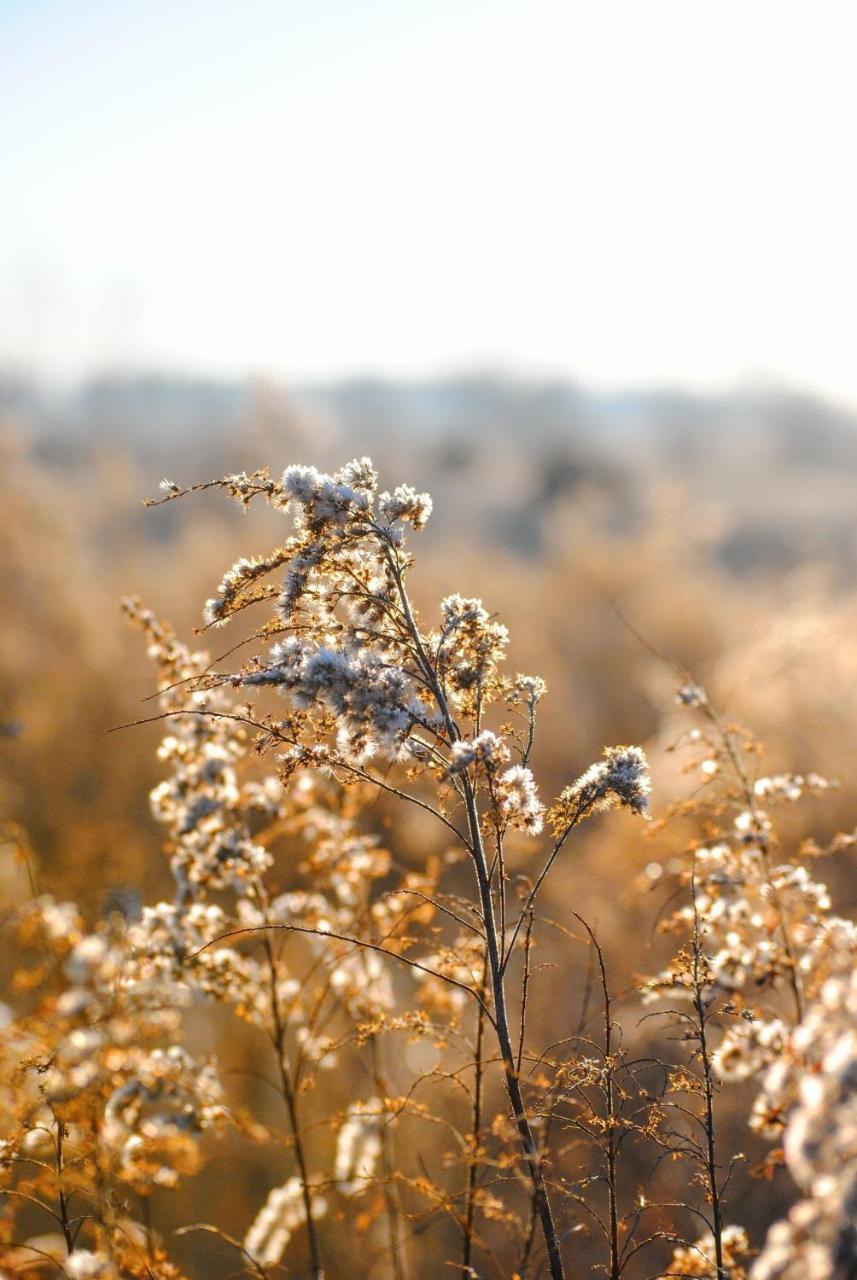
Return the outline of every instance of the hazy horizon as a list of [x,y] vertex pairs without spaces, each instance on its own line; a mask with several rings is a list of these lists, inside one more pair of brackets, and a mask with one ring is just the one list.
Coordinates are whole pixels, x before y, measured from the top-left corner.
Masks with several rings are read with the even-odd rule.
[[352,6],[341,0],[170,5],[157,0],[140,11],[99,0],[4,0],[0,5],[0,101],[8,126],[0,136],[0,162],[11,181],[0,209],[0,366],[68,385],[105,369],[225,378],[267,375],[290,384],[363,376],[427,378],[476,368],[567,379],[598,387],[672,387],[704,392],[749,384],[778,384],[857,404],[850,331],[857,272],[853,243],[857,190],[848,160],[857,90],[848,66],[857,19],[851,6],[721,5],[714,11],[678,3],[447,2]]
[[554,388],[592,400],[673,398],[712,403],[747,400],[790,399],[815,403],[850,417],[857,412],[857,390],[853,396],[828,387],[790,380],[787,375],[746,374],[720,380],[681,380],[665,377],[600,379],[560,369],[516,366],[511,363],[466,363],[400,370],[359,366],[328,370],[302,376],[250,367],[240,370],[151,363],[104,363],[63,375],[0,360],[0,391],[13,392],[16,387],[46,399],[69,400],[100,387],[171,386],[178,388],[202,387],[231,393],[266,386],[284,395],[300,397],[311,392],[375,386],[411,392],[483,383],[503,391],[532,391]]

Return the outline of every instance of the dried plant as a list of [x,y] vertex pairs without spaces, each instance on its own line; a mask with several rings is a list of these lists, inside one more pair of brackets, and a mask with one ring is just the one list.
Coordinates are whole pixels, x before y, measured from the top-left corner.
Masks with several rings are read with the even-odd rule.
[[[691,1062],[698,1070],[678,1072],[673,1085],[701,1099],[697,1119],[704,1141],[683,1134],[680,1149],[702,1169],[707,1234],[690,1249],[677,1249],[669,1274],[710,1275],[714,1280],[744,1276],[751,1254],[745,1231],[723,1225],[723,1195],[743,1154],[718,1152],[715,1098],[723,1084],[739,1084],[768,1072],[749,1119],[750,1128],[776,1140],[789,1120],[800,1079],[792,1064],[803,1035],[808,1001],[836,980],[830,976],[853,964],[857,935],[853,922],[833,915],[826,886],[812,879],[804,860],[821,851],[809,841],[788,861],[775,860],[780,845],[770,810],[777,804],[794,804],[805,794],[822,795],[836,785],[816,775],[761,775],[757,767],[762,748],[742,728],[727,724],[699,685],[685,676],[678,694],[679,703],[700,715],[703,723],[680,740],[695,755],[690,769],[702,772],[703,790],[675,808],[674,814],[694,814],[705,823],[706,844],[691,843],[689,868],[681,876],[689,889],[689,900],[661,926],[689,937],[671,965],[643,988],[647,1000],[687,1000],[690,1009],[673,1008],[667,1013],[693,1047]],[[754,1277],[770,1275],[770,1249],[753,1270]],[[767,1173],[779,1160],[776,1151],[763,1167]],[[775,1228],[771,1239],[782,1241],[785,1229]],[[848,846],[850,837],[839,837],[839,847]]]
[[[640,746],[614,746],[545,805],[531,768],[544,681],[506,672],[507,630],[478,599],[448,594],[431,623],[422,622],[409,592],[414,559],[407,542],[431,517],[431,498],[404,485],[382,492],[371,461],[360,458],[330,476],[304,466],[229,476],[187,489],[164,481],[162,503],[217,489],[245,507],[261,500],[291,526],[271,553],[236,561],[204,608],[204,630],[212,637],[233,620],[237,635],[223,656],[191,648],[136,599],[124,603],[158,670],[158,721],[165,778],[151,794],[152,812],[164,828],[173,891],[151,906],[119,894],[97,922],[37,891],[7,918],[14,978],[0,1063],[0,1159],[4,1173],[0,1252],[5,1275],[173,1279],[186,1242],[207,1237],[220,1266],[255,1274],[343,1275],[343,1248],[362,1240],[360,1269],[397,1280],[443,1267],[464,1276],[634,1276],[838,1280],[854,1275],[854,924],[833,914],[827,892],[806,870],[814,845],[783,857],[771,814],[777,805],[832,789],[819,776],[757,776],[758,744],[716,712],[701,688],[683,675],[679,700],[700,721],[684,735],[703,789],[666,816],[695,826],[663,930],[679,939],[674,957],[657,977],[615,995],[601,938],[572,904],[548,915],[545,891],[578,826],[610,808],[648,817],[650,769]],[[724,1136],[724,1107],[753,1075],[765,1080],[749,1111],[749,1140],[780,1139],[801,1199],[786,1222],[772,1228],[756,1262],[731,1186],[744,1158]],[[213,1155],[250,1146],[263,1153],[269,1181],[242,1222],[185,1219],[168,1251],[187,1181]],[[535,989],[551,991],[550,1018],[533,1016]],[[761,1170],[782,1179],[776,1147]],[[403,837],[408,820],[421,823],[418,842]],[[578,973],[582,940],[589,971]]]
[[[560,1242],[545,1171],[547,1153],[539,1147],[522,1087],[509,1010],[507,970],[545,878],[574,828],[592,813],[616,803],[643,813],[648,795],[648,769],[640,748],[608,749],[605,758],[564,791],[547,816],[555,841],[515,921],[509,915],[506,839],[517,830],[533,838],[543,830],[544,809],[528,764],[543,685],[536,677],[507,678],[501,670],[508,634],[478,600],[452,595],[441,602],[439,623],[428,632],[421,627],[405,583],[413,560],[405,545],[404,528],[422,529],[431,512],[431,499],[405,485],[381,494],[370,460],[361,458],[330,477],[307,467],[290,467],[278,481],[264,473],[228,477],[216,484],[245,506],[259,496],[293,517],[296,532],[268,556],[235,562],[206,608],[206,622],[219,625],[254,603],[271,602],[275,610],[258,633],[273,642],[265,657],[256,656],[235,673],[202,676],[193,683],[197,697],[226,685],[252,695],[272,688],[287,700],[286,714],[262,714],[249,707],[240,715],[265,745],[278,749],[281,775],[287,782],[304,769],[325,770],[342,784],[364,781],[430,812],[465,852],[472,865],[476,896],[470,929],[479,938],[484,985],[454,977],[441,966],[432,971],[474,997],[496,1038],[507,1094],[553,1279],[563,1276]],[[491,713],[524,718],[524,729],[486,726]],[[267,576],[287,565],[284,586],[271,586]],[[373,766],[375,759],[398,771],[402,785]],[[467,1215],[472,1213],[474,1187],[469,1180]],[[183,492],[167,483],[167,501]]]

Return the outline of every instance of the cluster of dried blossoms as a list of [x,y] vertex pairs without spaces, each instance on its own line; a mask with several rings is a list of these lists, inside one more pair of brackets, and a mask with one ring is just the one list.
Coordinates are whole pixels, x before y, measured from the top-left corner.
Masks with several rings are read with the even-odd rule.
[[794,1099],[784,1131],[785,1162],[804,1198],[793,1207],[787,1219],[771,1228],[754,1272],[754,1280],[838,1280],[857,1274],[857,976],[846,958],[843,970],[827,978],[802,1023],[792,1034],[785,1054],[769,1071],[762,1091],[767,1111],[781,1110],[784,1096]]
[[[255,604],[268,608],[248,642],[258,651],[236,671],[190,649],[136,601],[125,605],[157,664],[166,780],[152,792],[153,813],[164,826],[175,889],[170,899],[86,929],[75,908],[38,898],[17,919],[20,942],[33,959],[16,977],[21,1007],[5,1032],[0,1100],[7,1209],[0,1221],[0,1259],[17,1276],[59,1268],[72,1277],[176,1277],[144,1205],[156,1188],[172,1187],[202,1164],[206,1131],[240,1126],[255,1141],[270,1140],[280,1171],[263,1205],[238,1238],[208,1223],[246,1270],[262,1277],[282,1265],[322,1278],[333,1224],[346,1219],[370,1234],[396,1280],[410,1274],[409,1233],[443,1217],[459,1233],[461,1274],[563,1275],[584,1225],[603,1238],[602,1271],[615,1280],[634,1272],[652,1247],[675,1251],[663,1274],[746,1280],[752,1253],[744,1230],[724,1223],[722,1202],[734,1165],[716,1146],[717,1088],[769,1070],[752,1125],[785,1140],[785,1159],[806,1198],[770,1236],[754,1275],[845,1279],[856,1184],[853,1134],[853,925],[832,915],[826,893],[798,862],[779,860],[770,809],[828,786],[818,777],[752,779],[743,739],[721,723],[696,685],[679,696],[705,720],[690,736],[712,789],[706,844],[693,847],[688,902],[669,923],[687,937],[673,965],[645,988],[646,997],[664,1001],[690,1051],[682,1064],[628,1053],[614,1009],[603,952],[589,926],[573,912],[600,976],[600,1029],[563,1013],[550,1045],[530,1044],[527,1016],[541,888],[577,825],[612,806],[647,813],[649,769],[640,747],[613,747],[546,806],[529,765],[544,682],[504,671],[508,634],[478,599],[448,596],[425,629],[409,596],[406,533],[426,525],[432,501],[406,486],[382,493],[370,461],[361,458],[331,476],[303,466],[212,481],[244,506],[260,497],[292,520],[292,533],[266,557],[237,560],[205,607],[206,626],[217,627]],[[264,1129],[227,1106],[214,1062],[196,1060],[182,1011],[211,1001],[227,1008],[267,1045],[283,1121]],[[693,1163],[698,1202],[649,1201],[620,1170],[633,1145]],[[378,832],[377,797],[418,810],[443,842],[424,867],[402,866]],[[415,1162],[400,1137],[403,1125],[450,1136],[436,1173]],[[430,1048],[406,1079],[390,1044]],[[361,1096],[341,1096],[340,1080],[364,1080]],[[703,1225],[680,1239],[682,1213]],[[165,481],[165,502],[189,492]],[[50,1231],[30,1224],[33,1213],[48,1215]]]
[[[314,937],[331,969],[331,987],[340,999],[362,1000],[377,982],[376,1007],[358,1010],[383,1030],[391,981],[381,957],[394,954],[418,977],[423,1024],[433,1015],[457,1025],[468,1006],[476,1012],[479,1044],[493,1031],[512,1123],[513,1160],[527,1186],[552,1277],[563,1275],[560,1240],[546,1174],[549,1157],[537,1135],[521,1079],[522,1036],[512,1024],[509,965],[530,943],[535,896],[572,830],[587,816],[614,803],[642,814],[649,788],[646,758],[638,748],[613,748],[545,813],[529,763],[543,682],[534,677],[509,678],[502,669],[509,635],[478,600],[452,595],[441,602],[437,624],[426,631],[420,623],[405,584],[412,562],[404,532],[423,528],[431,512],[431,499],[407,486],[381,493],[371,461],[360,458],[331,476],[293,465],[277,480],[262,472],[214,482],[245,506],[259,496],[292,518],[294,532],[268,556],[236,562],[204,610],[208,625],[219,625],[253,604],[273,606],[255,636],[269,646],[237,671],[219,672],[206,666],[165,672],[190,746],[179,735],[164,746],[177,771],[157,801],[173,832],[179,910],[209,887],[238,886],[237,916],[247,930],[262,931],[269,952],[273,929],[304,931]],[[264,799],[287,825],[308,779],[322,773],[341,787],[372,786],[433,816],[443,837],[470,859],[474,896],[464,905],[442,900],[430,876],[371,902],[367,890],[380,853],[370,841],[360,847],[367,866],[349,879],[344,864],[358,852],[350,846],[344,859],[339,831],[329,857],[318,831],[312,857],[313,891],[270,898],[261,885],[270,865],[266,851],[235,818],[233,742],[255,732],[257,746],[275,750],[279,775],[265,784]],[[331,1181],[357,1189],[378,1157],[390,1098],[348,1111]],[[477,1102],[460,1209],[465,1225],[464,1268],[470,1270],[476,1217],[492,1205],[477,1169],[485,1122]],[[555,839],[522,904],[510,900],[507,858],[516,840],[540,835],[546,816]],[[238,992],[252,963],[244,954],[238,967],[203,937],[192,962]],[[455,934],[416,954],[405,931],[423,907],[459,925]],[[266,710],[255,702],[272,691],[282,697],[285,709]],[[291,1028],[300,1012],[291,1007],[267,1013]],[[312,1267],[321,1272],[318,1240],[311,1242]],[[183,495],[178,486],[165,482],[166,501]],[[225,711],[222,700],[241,697],[247,704]],[[311,1195],[302,1216],[313,1235]],[[199,739],[207,741],[205,765],[198,764]],[[483,1089],[480,1046],[475,1093]]]
[[[14,1274],[37,1272],[57,1258],[71,1277],[173,1274],[162,1253],[140,1224],[135,1207],[157,1187],[172,1187],[201,1165],[200,1139],[205,1130],[222,1128],[228,1117],[215,1064],[197,1060],[180,1044],[181,1011],[138,971],[129,931],[118,918],[88,931],[75,906],[42,895],[19,911],[15,924],[15,943],[21,962],[13,981],[20,1009],[7,1017],[0,1057],[0,1079],[3,1132],[0,1160],[5,1176],[6,1211],[0,1224],[0,1254]],[[24,1244],[16,1236],[22,1210],[37,1210],[39,1232]]]
[[[360,1178],[369,1179],[389,1133],[389,1125],[379,1131],[378,1110],[356,1108],[341,1121],[334,1174],[315,1168],[303,1128],[302,1100],[319,1071],[330,1071],[353,1046],[370,1046],[375,1083],[382,1083],[378,1038],[386,1028],[422,1030],[422,1018],[395,1017],[391,963],[412,944],[407,928],[423,919],[436,881],[431,871],[395,873],[388,850],[357,824],[366,783],[341,792],[312,769],[242,778],[257,745],[249,707],[238,702],[231,684],[207,687],[208,654],[190,652],[150,613],[129,600],[125,609],[143,628],[160,671],[161,712],[171,727],[159,753],[171,766],[170,778],[152,793],[153,812],[168,826],[170,859],[176,883],[175,900],[146,909],[129,934],[141,974],[163,993],[190,991],[229,1006],[240,1017],[262,1030],[271,1044],[296,1171],[272,1191],[241,1245],[243,1256],[259,1269],[280,1263],[295,1232],[306,1228],[313,1271],[321,1275],[321,1250],[316,1225],[328,1210],[328,1184],[346,1198],[360,1186],[346,1153],[355,1145],[354,1125],[373,1135],[358,1159]],[[275,850],[286,850],[307,886],[278,891]],[[389,1100],[381,1114],[409,1110],[408,1100]],[[249,937],[260,941],[255,952],[239,945]],[[303,948],[286,951],[286,940],[300,940]],[[388,888],[383,895],[373,891],[382,880]],[[201,686],[187,698],[188,686]]]
[[[388,1138],[390,1113],[409,1110],[408,1099],[352,1109],[342,1120],[333,1178],[312,1168],[301,1126],[301,1097],[311,1086],[315,1070],[329,1070],[352,1045],[370,1046],[376,1086],[383,1084],[376,1039],[386,1026],[423,1033],[422,1014],[392,1016],[394,994],[389,962],[412,945],[405,928],[425,918],[435,883],[431,870],[394,875],[388,850],[356,823],[366,787],[341,792],[310,770],[284,784],[276,776],[244,777],[255,742],[229,689],[184,694],[207,670],[208,656],[192,652],[149,612],[129,600],[126,612],[143,628],[160,674],[161,715],[169,731],[159,751],[171,774],[151,795],[153,813],[167,826],[175,895],[126,919],[117,914],[87,933],[75,907],[39,897],[19,913],[17,942],[34,961],[15,975],[25,1009],[6,1026],[3,1059],[3,1167],[8,1173],[1,1256],[19,1274],[58,1259],[70,1276],[173,1275],[173,1269],[141,1217],[140,1200],[201,1166],[200,1135],[229,1121],[214,1063],[195,1061],[181,1045],[182,1011],[200,1000],[215,1000],[266,1034],[272,1048],[297,1172],[274,1189],[240,1249],[256,1269],[279,1263],[295,1230],[306,1225],[314,1268],[322,1273],[315,1224],[328,1205],[319,1188],[331,1181],[346,1200],[366,1183]],[[286,847],[311,887],[276,893],[271,887],[274,845]],[[36,1206],[62,1230],[16,1240],[22,1210]],[[247,935],[261,938],[260,954],[249,954],[237,944]],[[303,951],[285,955],[284,935],[300,935]],[[372,893],[382,880],[388,892]]]
[[[704,815],[708,839],[691,847],[688,872],[689,900],[662,927],[689,937],[669,967],[643,989],[646,1000],[671,1004],[670,1015],[693,1046],[692,1059],[704,1105],[698,1118],[705,1138],[690,1146],[704,1170],[710,1245],[697,1241],[695,1271],[685,1250],[677,1249],[670,1274],[706,1275],[715,1278],[744,1274],[750,1255],[743,1231],[722,1225],[722,1199],[734,1165],[716,1150],[715,1094],[720,1085],[764,1080],[749,1117],[750,1129],[773,1141],[784,1140],[788,1168],[809,1198],[796,1207],[787,1223],[776,1225],[751,1274],[757,1280],[781,1276],[835,1279],[857,1274],[857,1234],[854,1223],[857,1148],[850,1139],[837,1143],[848,1109],[855,1105],[846,1065],[854,1035],[854,1003],[848,987],[857,949],[857,926],[832,912],[827,886],[813,879],[804,860],[822,851],[808,841],[793,857],[784,859],[772,815],[775,805],[796,803],[805,795],[822,795],[836,784],[815,775],[753,776],[760,749],[740,728],[725,724],[699,686],[687,683],[677,700],[700,713],[703,723],[683,738],[697,755],[691,767],[706,779],[703,797],[678,808]],[[810,1098],[816,1099],[816,1141],[833,1143],[838,1176],[806,1139]],[[744,1251],[730,1264],[736,1240],[743,1241]],[[854,837],[838,837],[836,848],[852,845]]]
[[[402,1187],[426,1201],[425,1214],[449,1213],[462,1230],[465,1271],[472,1272],[485,1222],[520,1223],[526,1257],[538,1257],[537,1222],[552,1276],[563,1275],[560,1240],[548,1183],[549,1152],[525,1100],[521,1072],[524,1028],[512,1030],[510,961],[531,945],[536,892],[575,825],[613,802],[642,813],[649,789],[645,757],[635,748],[615,748],[548,811],[554,842],[522,905],[511,903],[506,857],[542,831],[546,814],[528,764],[543,681],[502,672],[508,634],[477,599],[448,596],[433,629],[422,630],[406,590],[405,528],[422,529],[432,509],[429,498],[405,486],[380,494],[371,464],[364,458],[332,476],[293,466],[277,481],[264,474],[228,477],[220,486],[244,504],[261,495],[293,519],[294,532],[269,557],[237,561],[205,608],[206,623],[218,625],[251,604],[268,601],[274,609],[257,634],[269,647],[237,671],[221,672],[134,601],[127,604],[158,666],[166,780],[152,794],[153,813],[167,827],[173,898],[85,929],[75,909],[40,899],[22,912],[17,927],[35,959],[16,979],[25,997],[7,1032],[3,1082],[4,1264],[23,1274],[57,1264],[70,1276],[174,1275],[143,1207],[154,1187],[171,1187],[201,1164],[201,1134],[230,1120],[215,1067],[182,1048],[182,1010],[206,1000],[224,1005],[268,1038],[284,1108],[284,1174],[241,1241],[220,1233],[257,1274],[281,1263],[295,1234],[301,1234],[311,1274],[322,1276],[324,1215],[381,1185],[394,1273],[404,1275]],[[455,1188],[399,1170],[393,1149],[396,1127],[406,1114],[438,1122],[414,1095],[421,1082],[454,1081],[463,1069],[474,1075],[472,1127],[448,1162]],[[440,857],[418,871],[399,868],[361,813],[379,790],[432,816],[443,838],[471,861],[473,894],[443,897],[438,882]],[[310,1137],[304,1102],[317,1074],[354,1052],[365,1056],[372,1087],[328,1118],[337,1132],[333,1151]],[[449,1072],[426,1071],[402,1097],[391,1096],[381,1049],[386,1033],[457,1042],[461,1061]],[[499,1060],[509,1118],[486,1109],[486,1080]],[[512,1200],[525,1188],[526,1214],[515,1213],[485,1175],[499,1167]],[[34,1236],[27,1213],[45,1213],[59,1230]],[[271,691],[283,696],[286,709],[273,713],[255,705]],[[260,775],[254,763],[269,748],[275,752],[275,770]],[[464,1027],[476,1022],[476,1049]],[[411,987],[397,1004],[396,983]]]

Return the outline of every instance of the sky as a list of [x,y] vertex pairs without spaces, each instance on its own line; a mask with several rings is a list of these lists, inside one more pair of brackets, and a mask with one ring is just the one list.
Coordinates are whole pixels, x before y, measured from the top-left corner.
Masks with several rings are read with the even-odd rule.
[[855,162],[857,5],[827,0],[358,0],[0,0],[0,366],[69,382],[101,370],[155,370],[221,377],[261,374],[298,381],[355,374],[422,376],[473,368],[575,378],[604,386],[666,384],[705,388],[771,379],[857,402],[857,168]]

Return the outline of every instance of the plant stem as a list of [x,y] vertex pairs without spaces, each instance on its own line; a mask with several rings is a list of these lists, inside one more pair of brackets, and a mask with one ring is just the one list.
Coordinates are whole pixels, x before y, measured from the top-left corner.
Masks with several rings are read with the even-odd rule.
[[603,1092],[605,1101],[607,1141],[606,1154],[606,1178],[608,1197],[610,1264],[610,1280],[620,1280],[622,1270],[619,1246],[617,1168],[618,1146],[616,1135],[617,1120],[616,1087],[613,1059],[613,1039],[612,1002],[603,950],[592,928],[582,916],[573,911],[575,917],[587,933],[599,967],[603,999],[604,1035],[604,1081]]
[[[786,959],[789,981],[795,1006],[796,1022],[801,1023],[805,1014],[805,1003],[801,979],[788,926],[787,916],[778,890],[773,879],[768,847],[766,839],[760,847],[766,877],[777,916],[777,926]],[[706,701],[704,708],[705,714],[720,736],[742,791],[746,805],[757,827],[761,830],[761,823],[756,795],[739,750],[734,743],[732,734],[723,722],[720,716]]]
[[[474,1062],[475,1074],[472,1119],[472,1139],[473,1147],[469,1163],[462,1259],[462,1270],[465,1277],[472,1275],[473,1230],[476,1205],[475,1195],[478,1175],[478,1163],[476,1157],[479,1144],[482,1121],[483,1081],[483,1055],[485,1016],[483,1006],[481,1003],[477,1011],[477,1029]],[[484,1002],[487,973],[487,965],[483,972],[481,987],[482,998]]]
[[[387,1216],[391,1258],[394,1280],[405,1280],[403,1249],[400,1230],[398,1198],[395,1180],[395,1168],[396,1164],[392,1147],[392,1137],[389,1125],[381,1124],[382,1155],[384,1172],[384,1194]],[[383,1098],[389,1094],[389,1087],[382,1068],[380,1043],[375,1035],[370,1035],[369,1041],[372,1070],[376,1087]]]
[[[472,782],[465,772],[463,779],[463,789],[471,853],[475,871],[486,940],[486,954],[494,1008],[494,1024],[503,1067],[505,1085],[533,1189],[533,1196],[544,1238],[551,1280],[565,1280],[558,1235],[544,1178],[542,1157],[535,1140],[522,1095],[509,1026],[504,977],[504,965],[501,957],[493,898],[478,809]],[[440,711],[450,743],[460,740],[460,735],[451,715],[447,701],[425,647],[410,604],[397,556],[391,552],[388,561],[395,580],[405,620],[424,676]]]
[[308,1168],[299,1126],[299,1119],[296,1098],[290,1075],[285,1043],[286,1029],[281,1016],[277,986],[277,966],[269,933],[265,930],[263,937],[269,972],[269,981],[272,1009],[272,1037],[275,1049],[282,1094],[288,1113],[300,1179],[307,1225],[312,1280],[324,1280],[319,1240],[313,1216],[312,1194],[308,1177]]
[[475,798],[469,779],[465,778],[465,798],[486,939],[487,954],[494,1007],[496,1032],[503,1065],[505,1084],[532,1184],[535,1203],[544,1237],[552,1280],[564,1280],[564,1271],[556,1228],[544,1178],[541,1155],[538,1149],[524,1103],[510,1035],[504,979],[498,942],[493,900]]
[[74,1241],[71,1229],[68,1212],[68,1201],[63,1184],[64,1165],[63,1152],[63,1144],[65,1133],[64,1122],[54,1113],[54,1117],[57,1128],[56,1153],[56,1165],[58,1190],[57,1195],[60,1221],[68,1254],[72,1254],[74,1247]]
[[612,1030],[610,1008],[610,998],[605,979],[604,995],[605,999],[605,1087],[607,1130],[607,1177],[609,1216],[610,1250],[610,1272],[611,1280],[620,1280],[621,1269],[619,1251],[616,1166],[617,1160],[615,1086],[612,1057]]
[[705,1113],[704,1127],[706,1138],[705,1171],[712,1211],[712,1222],[715,1252],[715,1267],[717,1280],[729,1280],[724,1266],[722,1236],[722,1209],[717,1176],[714,1105],[714,1084],[707,1038],[707,1016],[702,994],[704,982],[702,968],[702,953],[696,897],[695,879],[692,879],[692,898],[694,918],[693,945],[693,967],[694,1005],[698,1021],[697,1035],[703,1070]]

